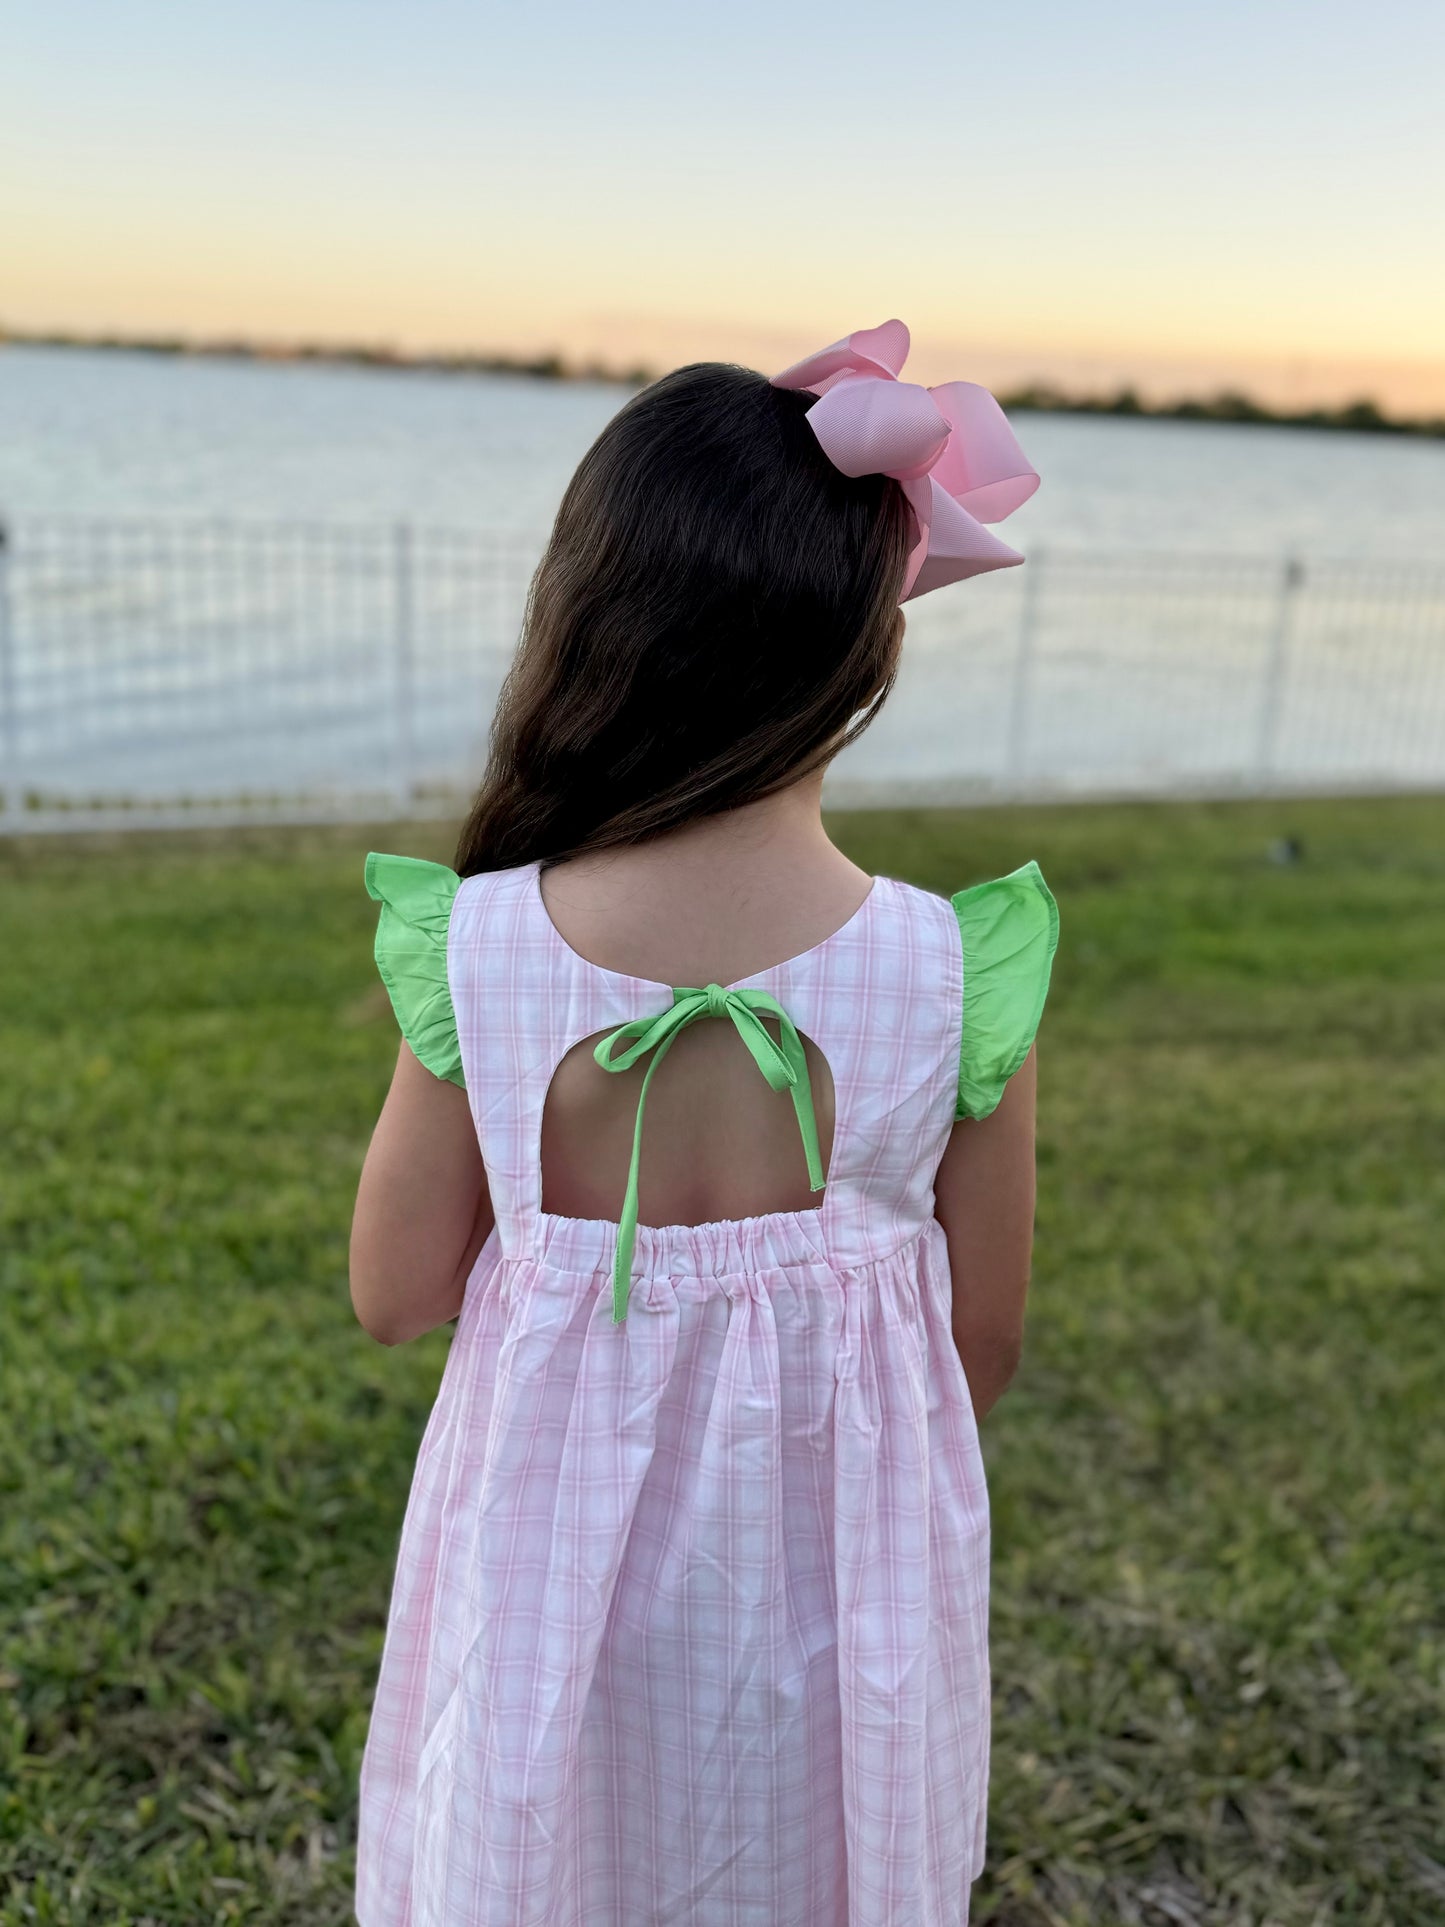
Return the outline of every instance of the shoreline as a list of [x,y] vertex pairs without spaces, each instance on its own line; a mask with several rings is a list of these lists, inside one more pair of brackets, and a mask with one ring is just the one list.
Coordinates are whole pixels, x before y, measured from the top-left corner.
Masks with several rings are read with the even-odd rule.
[[[555,352],[530,357],[467,351],[410,354],[380,345],[353,344],[267,343],[240,339],[96,335],[9,329],[0,324],[0,347],[28,347],[186,359],[216,359],[280,365],[330,366],[404,373],[508,375],[542,381],[603,383],[636,389],[648,385],[660,372],[641,365],[620,369],[595,361],[571,363]],[[1397,436],[1420,439],[1445,439],[1445,416],[1390,417],[1368,396],[1333,407],[1281,410],[1269,408],[1239,390],[1221,390],[1212,395],[1150,404],[1128,385],[1111,394],[1072,394],[1049,383],[1034,382],[998,395],[1006,411],[1291,428]]]

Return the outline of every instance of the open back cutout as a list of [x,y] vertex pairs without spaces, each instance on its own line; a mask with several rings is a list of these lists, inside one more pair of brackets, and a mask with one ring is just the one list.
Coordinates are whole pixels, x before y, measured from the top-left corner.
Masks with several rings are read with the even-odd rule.
[[[819,1208],[824,1192],[810,1190],[804,1149],[790,1096],[770,1088],[730,1021],[713,1017],[691,1025],[677,1037],[648,1089],[641,1150],[638,1222],[645,1225],[693,1225]],[[545,1100],[541,1137],[542,1211],[556,1216],[617,1221],[626,1187],[638,1100],[647,1059],[622,1072],[606,1072],[594,1061],[593,1048],[605,1030],[572,1046],[556,1070]],[[825,1175],[830,1168],[835,1116],[835,1084],[826,1058],[811,1040],[803,1036]],[[763,1018],[773,1036],[779,1034],[776,1020]]]

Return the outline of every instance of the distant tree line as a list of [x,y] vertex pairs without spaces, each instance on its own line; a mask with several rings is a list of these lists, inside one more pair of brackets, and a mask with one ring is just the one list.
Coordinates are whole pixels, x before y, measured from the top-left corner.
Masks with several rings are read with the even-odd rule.
[[1409,418],[1388,416],[1373,399],[1363,398],[1335,407],[1318,406],[1294,410],[1270,409],[1237,390],[1224,390],[1206,399],[1185,399],[1153,404],[1143,401],[1134,388],[1126,385],[1110,396],[1073,396],[1050,384],[1030,384],[1001,397],[1004,408],[1012,410],[1282,426],[1445,438],[1445,416]]
[[147,355],[237,359],[278,363],[311,363],[422,372],[509,374],[547,380],[599,381],[641,387],[655,378],[651,370],[641,366],[618,368],[591,360],[570,363],[557,353],[523,356],[475,351],[404,351],[385,344],[351,343],[328,344],[271,342],[221,337],[200,339],[178,335],[148,336],[11,329],[0,323],[0,344],[122,352]]
[[[570,362],[557,353],[528,356],[466,351],[409,352],[378,344],[267,343],[243,339],[118,335],[8,329],[0,324],[0,346],[9,344],[137,353],[356,366],[422,372],[503,374],[552,381],[590,381],[642,387],[656,377],[646,366],[614,367],[593,359]],[[1274,410],[1235,390],[1224,390],[1208,398],[1149,403],[1128,385],[1109,395],[1071,394],[1051,384],[1036,381],[999,397],[1007,410],[1190,421],[1255,424],[1445,438],[1445,416],[1407,418],[1387,415],[1374,400],[1365,397],[1337,407]]]

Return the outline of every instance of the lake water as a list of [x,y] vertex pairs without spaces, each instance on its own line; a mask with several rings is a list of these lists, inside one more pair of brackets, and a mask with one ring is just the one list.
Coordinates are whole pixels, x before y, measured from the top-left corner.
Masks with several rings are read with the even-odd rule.
[[[468,781],[529,572],[569,473],[627,391],[605,385],[11,347],[0,351],[0,517],[11,529],[12,676],[20,699],[9,755],[27,786],[62,793],[206,791],[261,781],[340,790],[404,752],[408,780]],[[1004,529],[1032,564],[909,605],[910,654],[897,697],[839,769],[858,785],[1164,787],[1193,780],[1445,781],[1445,443],[1289,430],[1020,414],[1014,425],[1044,484]],[[407,745],[380,742],[375,714],[394,695],[392,531],[403,522],[419,530]],[[109,548],[88,524],[114,518],[153,524]],[[318,524],[300,561],[290,533]]]

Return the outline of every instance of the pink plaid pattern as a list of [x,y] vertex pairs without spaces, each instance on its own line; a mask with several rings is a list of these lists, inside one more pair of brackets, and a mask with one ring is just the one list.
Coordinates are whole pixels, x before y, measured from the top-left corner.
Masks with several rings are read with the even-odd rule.
[[616,1227],[540,1211],[540,1125],[551,1074],[574,1043],[670,1003],[670,986],[599,969],[573,953],[550,922],[533,865],[464,880],[452,909],[447,962],[470,1098],[498,1221],[470,1279],[407,1509],[361,1785],[357,1910],[361,1927],[960,1927],[983,1852],[989,1738],[987,1497],[968,1389],[952,1338],[946,1241],[932,1214],[932,1179],[953,1123],[963,1002],[959,927],[948,902],[884,877],[852,920],[819,947],[742,981],[770,991],[830,1060],[837,1099],[831,1167],[820,1209],[689,1227],[639,1227],[628,1319],[612,1323],[609,1273]]

